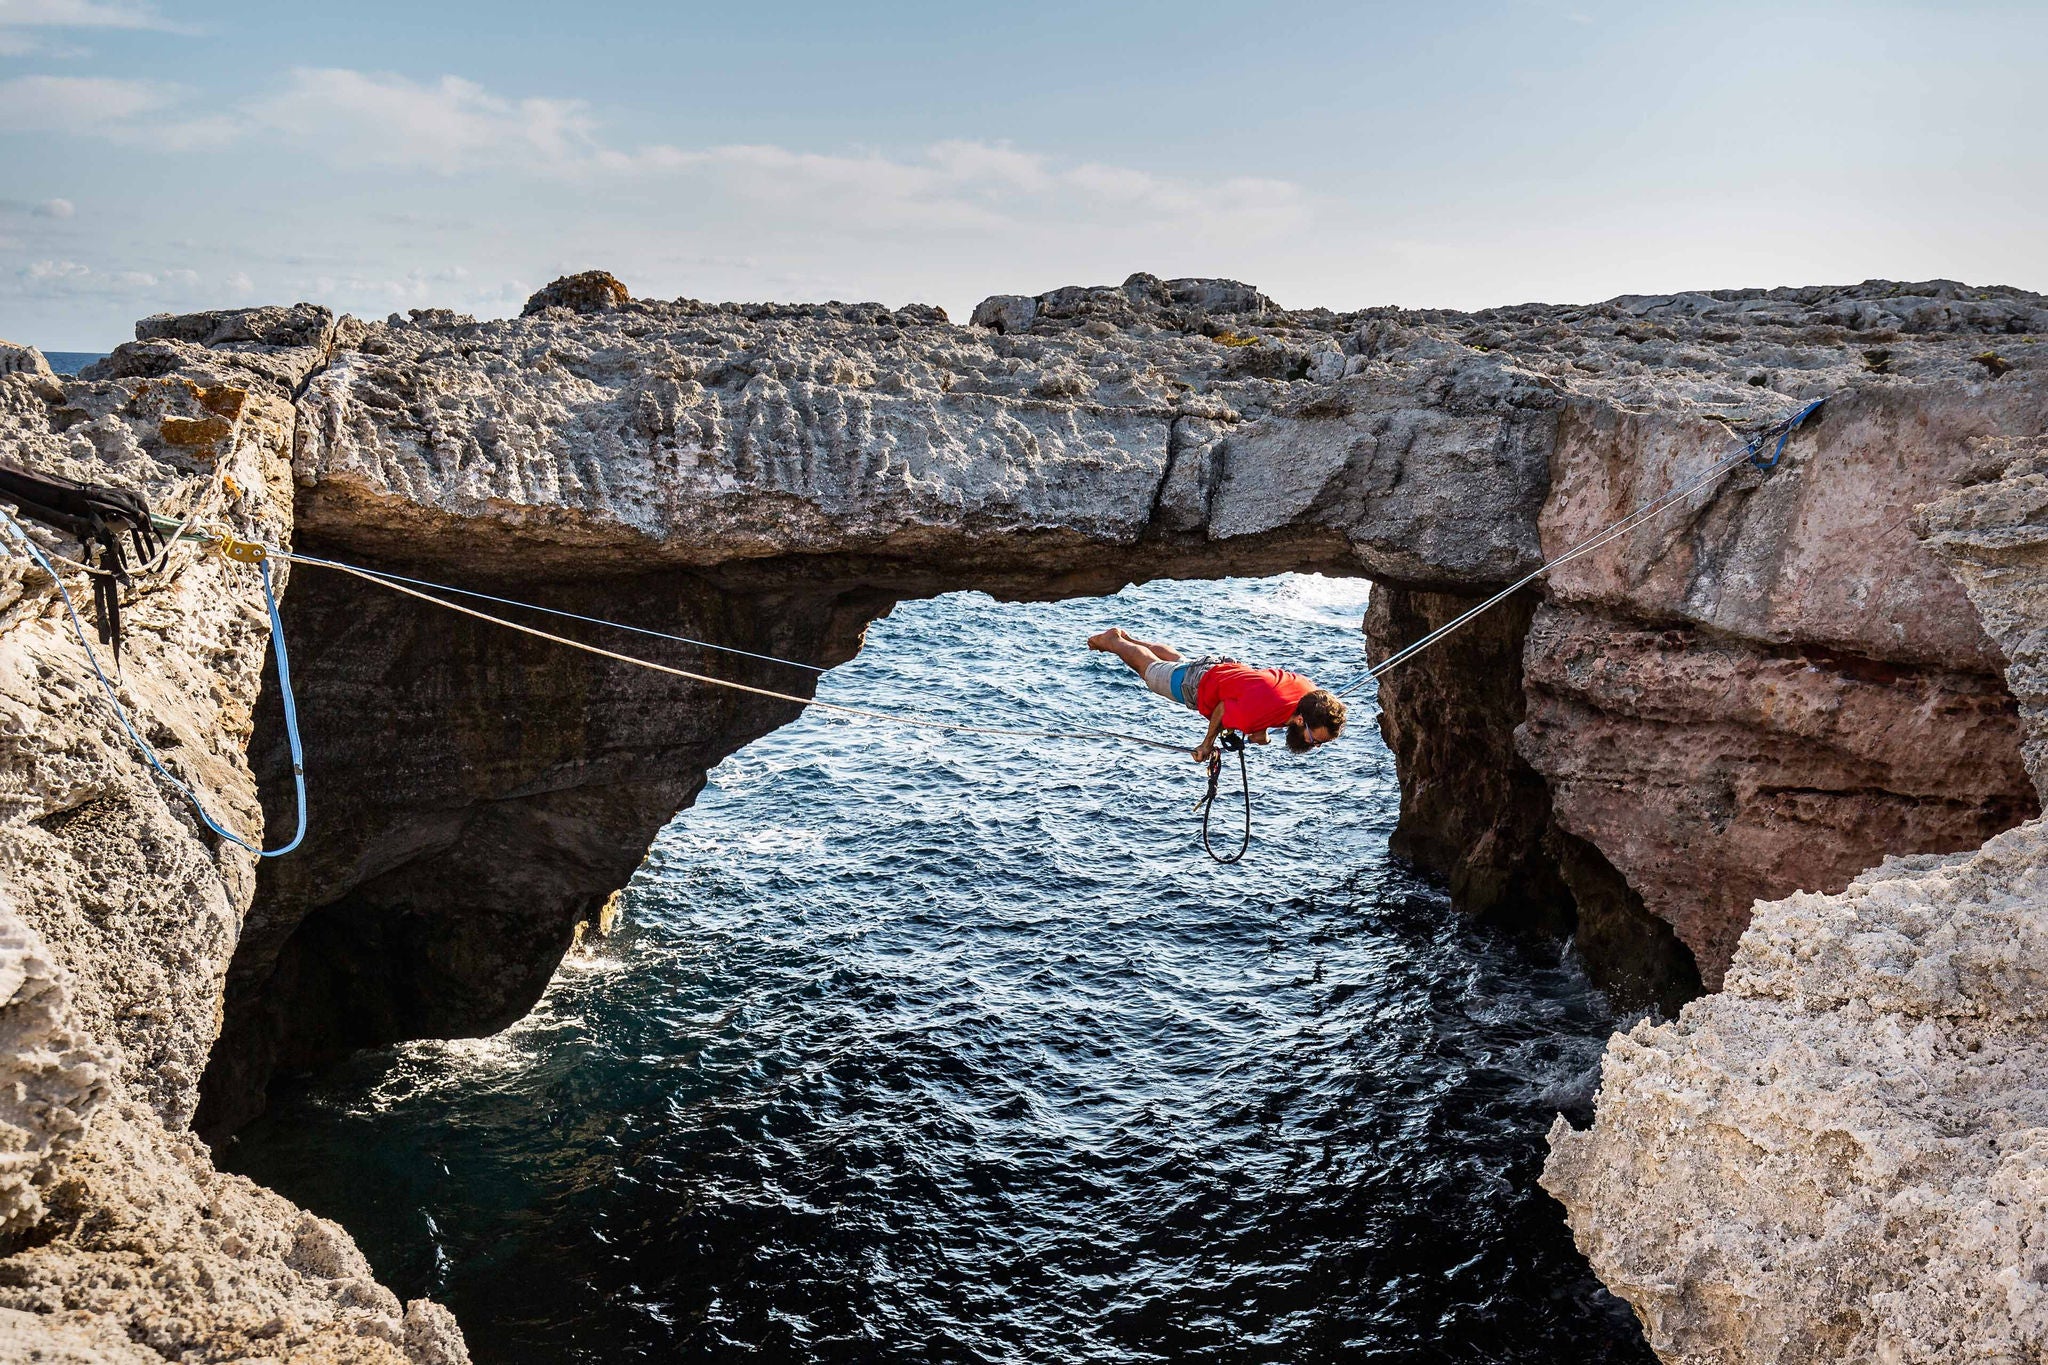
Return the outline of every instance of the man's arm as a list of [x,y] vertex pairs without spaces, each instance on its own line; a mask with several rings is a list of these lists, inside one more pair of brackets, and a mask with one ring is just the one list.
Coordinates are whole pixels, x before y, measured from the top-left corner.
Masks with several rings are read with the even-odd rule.
[[1196,762],[1206,762],[1212,757],[1217,738],[1225,727],[1223,722],[1224,706],[1219,702],[1210,720],[1207,733],[1202,743],[1191,755]]

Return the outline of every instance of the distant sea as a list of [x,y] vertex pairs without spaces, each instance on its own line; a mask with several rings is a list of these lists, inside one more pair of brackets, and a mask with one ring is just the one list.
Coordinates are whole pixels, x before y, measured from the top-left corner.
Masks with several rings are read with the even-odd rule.
[[76,375],[79,370],[105,357],[109,353],[99,352],[82,352],[44,351],[43,354],[55,372],[61,375],[70,376]]

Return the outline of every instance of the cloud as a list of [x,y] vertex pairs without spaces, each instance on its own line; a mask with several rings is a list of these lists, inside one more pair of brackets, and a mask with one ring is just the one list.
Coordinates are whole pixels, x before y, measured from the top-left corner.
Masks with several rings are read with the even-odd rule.
[[[66,132],[168,151],[237,143],[362,173],[380,189],[434,204],[449,196],[407,182],[420,176],[466,180],[460,202],[472,212],[478,195],[511,194],[536,221],[554,222],[551,210],[586,205],[610,215],[610,242],[680,231],[694,251],[728,255],[762,241],[805,257],[829,241],[837,252],[891,254],[899,242],[949,240],[1013,254],[1058,239],[1089,258],[1153,257],[1162,239],[1186,255],[1231,257],[1243,246],[1302,230],[1312,217],[1312,200],[1292,182],[1252,177],[1173,176],[1127,166],[1065,158],[994,141],[947,139],[901,150],[810,150],[760,142],[693,146],[616,140],[590,105],[580,100],[503,96],[453,74],[427,81],[341,68],[299,68],[273,88],[222,111],[201,114],[190,91],[160,83],[99,77],[28,76],[0,82],[0,131]],[[424,281],[412,275],[372,275],[348,267],[307,281],[320,289],[402,305],[425,301]]]
[[67,56],[83,55],[81,50],[68,44],[54,43],[37,30],[66,29],[137,30],[186,33],[192,30],[166,21],[145,3],[108,3],[103,0],[0,0],[0,56],[44,55]]
[[1172,224],[1184,229],[1278,231],[1300,224],[1309,209],[1306,195],[1289,181],[1245,178],[1214,180],[1178,179],[1101,163],[1071,164],[1004,144],[948,140],[905,155],[803,153],[772,145],[730,145],[694,150],[656,144],[629,152],[604,149],[590,163],[534,169],[581,177],[600,172],[643,183],[663,180],[709,182],[733,202],[774,208],[841,229],[988,229],[1043,215],[1069,216],[1077,223],[1109,215],[1127,226]]
[[1300,224],[1307,211],[1306,195],[1289,182],[1252,179],[1179,179],[1102,163],[1074,164],[1004,143],[951,139],[907,153],[808,151],[764,143],[688,147],[659,143],[624,146],[607,140],[599,117],[584,100],[501,96],[456,75],[429,81],[342,68],[302,68],[291,71],[282,90],[245,102],[238,114],[245,128],[346,166],[418,171],[449,177],[495,174],[576,182],[581,185],[685,186],[706,197],[699,205],[778,210],[790,222],[823,222],[842,230],[986,230],[1042,214],[1116,215],[1120,222],[1167,224],[1199,232],[1272,233]]
[[7,276],[0,276],[0,295],[44,299],[114,299],[149,304],[191,304],[220,290],[221,282],[211,280],[191,268],[177,267],[142,269],[105,268],[70,259],[36,259]]
[[70,200],[59,197],[43,201],[35,205],[30,211],[37,217],[62,220],[72,218],[75,213],[75,206]]
[[0,0],[0,27],[41,27],[131,29],[182,31],[155,13],[151,5],[132,3],[106,3],[101,0]]
[[345,69],[294,69],[284,91],[249,102],[245,111],[257,125],[292,138],[322,139],[328,154],[356,164],[425,168],[446,174],[524,164],[561,165],[595,155],[594,121],[582,101],[535,98],[512,100],[494,96],[475,83],[450,75],[430,84]]
[[100,77],[31,75],[0,81],[0,131],[104,132],[172,104],[178,98],[173,88],[152,82]]
[[234,139],[240,130],[237,120],[225,114],[183,118],[174,111],[188,99],[183,88],[159,82],[106,77],[28,75],[0,81],[0,131],[98,135],[115,141],[179,150],[218,145]]

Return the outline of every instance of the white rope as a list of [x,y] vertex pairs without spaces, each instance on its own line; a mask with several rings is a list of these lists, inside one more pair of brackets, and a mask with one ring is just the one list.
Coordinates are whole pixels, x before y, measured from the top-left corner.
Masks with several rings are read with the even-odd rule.
[[[368,571],[382,579],[514,607],[630,633],[687,644],[703,649],[777,664],[821,675],[828,671],[826,667],[751,651],[687,636],[656,630],[520,600],[418,578],[380,569]],[[344,566],[301,555],[300,561],[330,567]]]
[[1746,460],[1751,459],[1772,436],[1788,437],[1825,399],[1813,403],[1791,418],[1768,429],[1739,452],[1722,461],[1684,487],[1642,505],[1617,522],[1572,547],[1438,629],[1402,649],[1337,690],[1338,695],[1347,694],[1380,677],[1556,569],[1607,544],[1659,514]]
[[828,711],[915,728],[947,732],[1034,739],[1080,738],[1111,739],[1178,753],[1186,752],[1182,745],[1106,730],[1051,731],[974,725],[925,719],[817,700],[711,676],[625,654],[543,630],[453,602],[344,562],[302,555],[265,546],[266,552],[290,561],[339,571],[388,589],[470,617],[591,654],[700,683]]

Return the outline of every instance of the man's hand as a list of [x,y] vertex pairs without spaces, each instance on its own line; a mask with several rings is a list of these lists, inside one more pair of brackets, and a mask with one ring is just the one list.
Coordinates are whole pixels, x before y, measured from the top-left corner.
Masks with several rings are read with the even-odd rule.
[[1199,763],[1206,763],[1213,757],[1215,750],[1213,743],[1205,743],[1200,747],[1194,750],[1191,756],[1193,760]]

